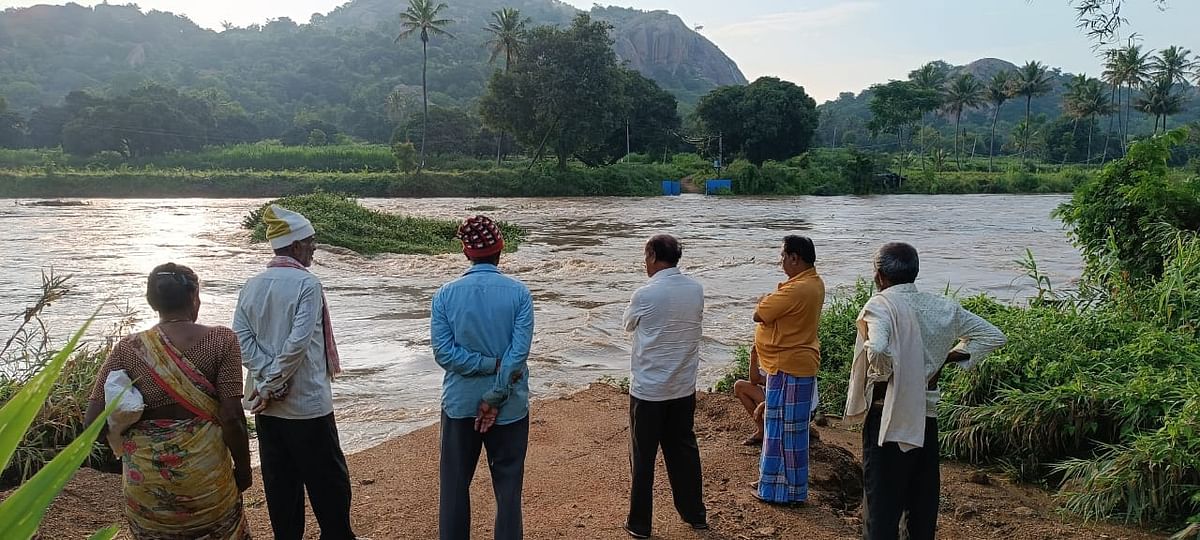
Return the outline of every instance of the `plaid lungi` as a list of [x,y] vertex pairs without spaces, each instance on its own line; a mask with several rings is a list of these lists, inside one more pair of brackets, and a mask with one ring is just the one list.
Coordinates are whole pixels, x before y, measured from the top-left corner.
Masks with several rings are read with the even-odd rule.
[[765,430],[760,465],[759,495],[763,500],[779,503],[792,503],[806,501],[808,493],[809,452],[809,426],[815,377],[797,377],[781,372],[768,376],[766,385]]

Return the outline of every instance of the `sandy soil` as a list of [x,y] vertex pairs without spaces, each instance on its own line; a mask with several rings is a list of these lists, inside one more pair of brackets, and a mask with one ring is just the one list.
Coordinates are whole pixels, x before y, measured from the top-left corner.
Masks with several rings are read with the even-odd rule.
[[[661,460],[656,478],[655,537],[663,539],[851,539],[860,536],[859,501],[861,495],[860,434],[835,425],[813,429],[821,440],[813,442],[810,504],[797,508],[775,508],[755,501],[746,486],[756,478],[757,449],[739,445],[748,433],[744,410],[729,396],[701,394],[696,417],[712,531],[694,532],[674,512]],[[627,510],[628,470],[627,396],[608,386],[596,385],[573,395],[534,403],[525,488],[525,530],[528,539],[627,539],[621,528]],[[944,463],[939,537],[950,539],[1163,539],[1166,534],[1119,526],[1084,523],[1059,515],[1049,494],[957,463]],[[436,424],[348,457],[355,490],[353,518],[357,534],[372,539],[436,539],[438,428]],[[41,539],[85,538],[97,528],[120,520],[120,476],[83,469],[56,501],[42,528]],[[481,460],[473,490],[475,538],[491,538],[493,508],[486,462]],[[265,504],[258,478],[245,496],[248,513],[256,538],[271,538]],[[307,538],[319,538],[315,522],[310,515]]]

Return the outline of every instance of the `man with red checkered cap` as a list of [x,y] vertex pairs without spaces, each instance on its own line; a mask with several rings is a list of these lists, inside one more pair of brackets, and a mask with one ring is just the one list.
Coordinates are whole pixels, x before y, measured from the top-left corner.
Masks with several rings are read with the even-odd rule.
[[486,447],[497,508],[494,531],[496,540],[520,539],[523,535],[521,502],[524,468],[528,439],[528,359],[534,326],[534,313],[531,294],[523,283],[502,273],[498,266],[505,244],[499,225],[485,216],[467,218],[457,232],[471,266],[462,276],[442,286],[433,297],[431,309],[431,343],[435,360],[445,371],[442,393],[439,528],[441,540],[466,540],[470,538],[470,486],[482,448]]

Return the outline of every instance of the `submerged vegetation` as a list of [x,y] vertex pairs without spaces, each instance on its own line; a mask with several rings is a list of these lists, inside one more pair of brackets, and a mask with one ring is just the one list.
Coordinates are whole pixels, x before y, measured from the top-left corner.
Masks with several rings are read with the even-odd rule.
[[[366,208],[353,199],[342,195],[319,193],[308,195],[283,198],[261,206],[245,218],[242,226],[252,230],[252,240],[266,241],[262,213],[268,204],[276,204],[305,215],[312,223],[317,232],[317,242],[346,248],[365,255],[384,253],[415,254],[428,255],[459,252],[462,244],[454,237],[460,222],[449,220],[395,215]],[[500,227],[505,238],[505,251],[515,251],[525,233],[520,227],[501,222]]]
[[[1200,178],[1172,178],[1165,167],[1172,145],[1184,139],[1181,131],[1134,144],[1126,158],[1114,162],[1080,186],[1073,201],[1058,210],[1087,261],[1086,274],[1078,289],[1068,294],[1053,289],[1031,259],[1023,262],[1039,292],[1026,306],[1007,305],[985,296],[963,299],[964,306],[993,322],[1009,336],[1009,344],[969,371],[949,368],[942,378],[941,435],[943,453],[956,459],[1002,467],[1020,480],[1043,484],[1055,491],[1065,510],[1085,518],[1172,524],[1200,520],[1200,239],[1197,235]],[[820,330],[823,357],[820,375],[821,410],[835,414],[842,412],[855,335],[854,319],[872,291],[862,282],[851,294],[835,295],[823,313]],[[745,377],[747,356],[743,348],[735,353],[735,368],[716,388],[727,391],[735,377]]]

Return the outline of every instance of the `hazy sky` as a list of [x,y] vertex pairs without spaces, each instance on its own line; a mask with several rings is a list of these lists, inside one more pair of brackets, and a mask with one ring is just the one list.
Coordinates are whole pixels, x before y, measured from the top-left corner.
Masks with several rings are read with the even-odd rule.
[[[1073,12],[1066,0],[740,0],[618,0],[612,4],[643,9],[665,9],[680,16],[690,25],[704,25],[700,32],[721,47],[750,79],[769,74],[801,84],[819,101],[833,98],[841,91],[857,91],[873,83],[906,76],[908,71],[925,61],[940,58],[952,63],[964,63],[983,57],[998,57],[1017,63],[1034,58],[1070,72],[1100,73],[1099,63],[1086,38],[1074,28]],[[314,12],[328,12],[343,0],[139,0],[140,7],[182,13],[203,26],[216,27],[225,19],[239,25],[264,22],[270,18],[286,16],[305,23]],[[1200,52],[1200,34],[1194,30],[1200,18],[1200,0],[1168,0],[1169,10],[1161,12],[1148,0],[1130,0],[1124,12],[1131,21],[1129,29],[1142,34],[1146,46],[1154,48],[1177,44]],[[26,0],[0,0],[0,8],[45,3]],[[586,10],[594,3],[590,0],[567,0],[571,4]],[[97,2],[79,1],[86,6]]]

